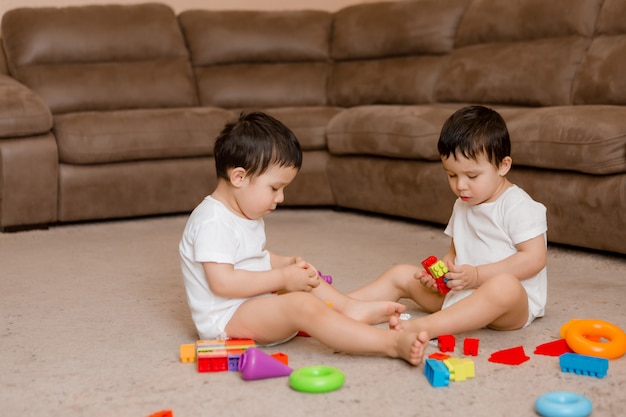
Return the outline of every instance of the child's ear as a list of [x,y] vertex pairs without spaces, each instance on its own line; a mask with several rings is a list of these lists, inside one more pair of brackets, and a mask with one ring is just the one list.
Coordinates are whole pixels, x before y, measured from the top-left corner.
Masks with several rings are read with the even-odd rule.
[[512,159],[510,156],[506,156],[501,162],[499,167],[498,168],[498,174],[501,176],[505,176],[510,170],[512,166]]
[[232,185],[236,187],[240,187],[244,182],[246,178],[247,174],[245,169],[241,167],[236,167],[231,170],[229,174],[229,178]]

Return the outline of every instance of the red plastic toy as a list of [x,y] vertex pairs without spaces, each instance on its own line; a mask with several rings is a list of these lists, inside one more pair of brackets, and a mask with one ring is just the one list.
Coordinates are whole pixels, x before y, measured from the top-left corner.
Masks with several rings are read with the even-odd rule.
[[448,270],[443,261],[439,260],[435,256],[431,256],[421,262],[421,263],[425,270],[434,280],[439,292],[445,295],[451,290],[446,284],[448,280],[443,277]]
[[502,350],[495,352],[487,359],[491,362],[512,365],[518,365],[530,359],[524,352],[523,346],[518,346],[513,348]]
[[542,344],[536,347],[534,354],[537,354],[551,356],[560,356],[565,353],[573,353],[573,350],[569,347],[564,339],[559,339],[554,341]]
[[479,339],[473,338],[465,338],[464,341],[463,347],[464,355],[469,356],[477,356],[478,354],[479,343]]
[[452,335],[440,335],[438,338],[438,342],[439,350],[442,352],[453,352],[455,348],[455,344],[456,340],[454,336]]

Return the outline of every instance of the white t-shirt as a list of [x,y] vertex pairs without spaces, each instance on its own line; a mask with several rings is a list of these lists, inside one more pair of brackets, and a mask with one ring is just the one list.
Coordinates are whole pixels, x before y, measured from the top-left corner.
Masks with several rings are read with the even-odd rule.
[[181,266],[187,298],[193,321],[201,339],[227,338],[224,330],[235,311],[247,298],[226,298],[215,295],[210,289],[201,262],[211,262],[233,264],[235,269],[243,269],[251,271],[265,271],[271,269],[269,253],[264,249],[266,241],[263,219],[253,220],[245,219],[235,214],[213,197],[207,196],[192,212],[184,230],[179,246]]
[[[455,265],[467,264],[477,266],[497,262],[517,253],[516,245],[541,235],[546,239],[547,225],[545,206],[535,201],[523,190],[514,184],[506,190],[496,201],[472,206],[459,199],[456,200],[450,220],[445,230],[445,234],[453,238],[456,254]],[[547,297],[547,270],[545,266],[537,275],[521,281],[528,295],[529,305],[529,325],[536,317],[544,316]],[[449,291],[444,301],[444,308],[471,294],[472,290]]]

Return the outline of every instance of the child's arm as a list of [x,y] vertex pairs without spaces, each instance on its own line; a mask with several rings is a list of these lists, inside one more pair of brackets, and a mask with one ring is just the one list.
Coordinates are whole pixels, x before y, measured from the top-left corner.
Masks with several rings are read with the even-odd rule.
[[466,265],[456,265],[448,258],[449,252],[445,258],[449,271],[445,277],[450,280],[447,285],[452,289],[456,290],[474,288],[478,287],[489,278],[502,273],[508,273],[512,274],[521,280],[527,279],[537,274],[546,265],[547,259],[547,255],[544,236],[540,235],[536,237],[516,245],[517,252],[509,257],[497,262],[478,266]]
[[208,262],[202,263],[209,287],[218,296],[230,298],[245,298],[281,290],[294,291],[310,291],[319,285],[320,281],[316,270],[311,268],[302,259],[287,265],[266,271],[252,271],[237,269],[231,264]]

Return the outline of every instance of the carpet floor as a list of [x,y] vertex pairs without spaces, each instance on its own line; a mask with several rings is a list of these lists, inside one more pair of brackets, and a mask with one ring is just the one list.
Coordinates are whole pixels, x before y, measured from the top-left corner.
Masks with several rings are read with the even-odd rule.
[[[339,354],[310,338],[299,337],[283,345],[265,349],[267,353],[282,352],[288,356],[291,368],[326,364],[343,370],[346,382],[339,390],[324,394],[306,394],[291,390],[286,377],[244,382],[238,372],[198,373],[193,365],[179,362],[179,345],[197,340],[188,311],[179,266],[177,247],[187,216],[165,217],[59,226],[47,230],[0,235],[0,311],[3,322],[0,331],[0,415],[15,417],[66,416],[144,417],[163,409],[171,409],[175,417],[222,416],[452,416],[535,416],[534,403],[539,396],[549,391],[573,391],[587,396],[593,403],[593,416],[626,416],[626,356],[610,361],[608,374],[603,378],[562,373],[557,358],[533,353],[538,345],[559,339],[559,328],[572,318],[608,320],[626,330],[626,257],[550,245],[548,254],[549,298],[546,316],[525,329],[512,332],[482,330],[458,335],[454,357],[464,357],[460,346],[466,336],[480,339],[474,378],[433,389],[423,373],[423,366],[414,368],[400,360]],[[333,275],[333,285],[345,292],[356,289],[396,263],[418,263],[430,255],[442,256],[450,243],[439,226],[356,213],[317,209],[280,209],[266,218],[268,248],[277,253],[302,256],[326,274]],[[491,353],[521,345],[529,360],[516,366],[488,362]],[[407,301],[411,315],[425,314]],[[437,352],[437,346],[430,344],[426,354]]]

